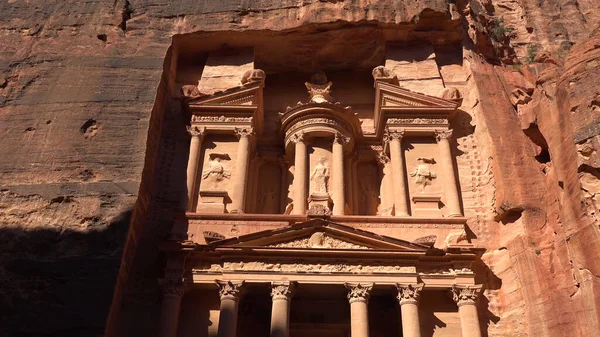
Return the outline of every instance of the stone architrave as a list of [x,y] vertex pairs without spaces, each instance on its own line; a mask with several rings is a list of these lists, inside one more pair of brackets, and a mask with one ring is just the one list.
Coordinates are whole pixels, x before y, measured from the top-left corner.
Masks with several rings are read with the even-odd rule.
[[220,312],[218,328],[218,337],[236,337],[237,329],[238,306],[242,288],[244,283],[243,281],[224,281],[216,280],[216,284],[219,290],[220,302],[221,300],[220,308]]
[[289,316],[290,310],[290,304],[294,291],[295,285],[293,282],[285,281],[280,282],[272,282],[271,286],[272,308],[270,337],[289,337],[289,326],[290,320]]
[[159,330],[158,337],[177,337],[177,330],[179,322],[179,317],[181,301],[183,294],[183,284],[176,281],[168,280],[161,283],[163,295],[160,320],[159,325]]
[[458,307],[461,324],[462,336],[465,337],[481,337],[481,332],[476,305],[482,286],[480,285],[453,285],[452,288],[453,298]]
[[247,188],[248,163],[250,148],[250,138],[253,134],[253,128],[236,128],[234,132],[239,138],[237,153],[237,156],[235,172],[233,179],[234,196],[232,199],[231,209],[230,213],[244,213],[246,192]]
[[452,130],[441,130],[436,132],[436,140],[438,144],[440,153],[440,160],[441,168],[443,171],[443,177],[445,194],[446,198],[445,203],[448,208],[448,217],[458,217],[462,216],[457,184],[454,173],[454,167],[450,144],[450,140],[452,136]]
[[418,301],[420,296],[420,292],[422,291],[424,284],[398,284],[396,285],[398,292],[397,298],[401,307],[401,312],[403,337],[421,337],[418,307]]
[[402,139],[404,135],[404,131],[394,131],[388,130],[387,135],[390,147],[390,156],[392,164],[392,173],[394,189],[395,211],[395,216],[409,216],[408,207],[408,203],[406,190],[405,171],[404,159],[401,146]]
[[294,202],[292,214],[299,215],[303,215],[306,213],[307,191],[307,147],[302,133],[291,135],[291,141],[295,143],[295,167],[293,184]]
[[372,282],[368,284],[354,283],[344,283],[348,291],[347,297],[349,301],[351,309],[351,337],[369,337],[368,307],[368,303],[373,286]]
[[195,193],[197,184],[198,168],[200,153],[202,145],[202,141],[206,133],[206,127],[188,126],[187,130],[191,137],[189,154],[187,168],[187,200],[186,211],[194,211],[195,207],[194,203],[195,199]]

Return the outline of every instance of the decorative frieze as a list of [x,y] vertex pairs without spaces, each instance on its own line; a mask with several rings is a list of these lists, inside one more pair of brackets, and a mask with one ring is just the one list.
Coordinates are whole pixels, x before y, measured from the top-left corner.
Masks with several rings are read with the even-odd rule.
[[459,307],[465,305],[475,305],[479,297],[481,291],[482,285],[467,285],[463,286],[457,285],[453,285],[452,288],[453,299]]
[[421,117],[407,117],[403,118],[387,118],[387,124],[412,125],[416,124],[435,125],[444,125],[449,123],[448,119],[443,117],[433,117],[429,118]]
[[365,274],[399,274],[408,273],[412,274],[416,273],[416,267],[412,266],[391,265],[378,264],[376,263],[367,265],[350,263],[282,263],[260,262],[223,262],[197,267],[192,270],[196,273],[212,273],[235,272],[273,272],[294,273],[333,274],[342,273]]
[[193,115],[191,119],[192,122],[216,123],[252,123],[254,117],[248,117],[226,116],[222,115],[218,116],[196,115]]
[[316,232],[309,237],[292,241],[281,243],[273,245],[267,247],[288,248],[317,248],[340,249],[370,249],[369,247],[363,246],[334,238],[331,237],[322,232]]
[[373,287],[372,283],[367,284],[355,283],[357,284],[345,283],[345,285],[348,290],[347,298],[351,304],[355,302],[362,302],[367,303],[370,297],[371,292]]
[[397,299],[398,299],[400,305],[409,304],[417,304],[419,299],[420,293],[423,288],[424,284],[395,284],[398,291]]

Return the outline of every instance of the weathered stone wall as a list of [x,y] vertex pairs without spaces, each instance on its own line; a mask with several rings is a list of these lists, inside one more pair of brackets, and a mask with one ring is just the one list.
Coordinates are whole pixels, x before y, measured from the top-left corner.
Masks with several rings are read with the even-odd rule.
[[[116,290],[108,328],[110,336],[154,335],[159,302],[156,280],[162,267],[156,244],[165,236],[184,189],[187,144],[178,102],[172,99],[175,64],[170,46],[174,35],[208,31],[277,31],[300,28],[306,34],[347,24],[374,25],[405,41],[426,40],[443,45],[445,39],[462,41],[465,79],[467,123],[476,128],[472,135],[458,139],[461,151],[476,145],[478,150],[456,160],[471,168],[481,177],[469,191],[462,180],[463,197],[486,200],[466,211],[470,227],[486,250],[481,267],[487,296],[480,309],[490,336],[585,336],[598,330],[599,284],[598,250],[600,246],[597,221],[598,165],[599,54],[598,1],[456,1],[456,5],[443,0],[402,1],[392,0],[298,1],[232,0],[212,1],[11,1],[0,2],[0,156],[0,288],[4,313],[0,326],[1,335],[102,336],[115,284]],[[514,106],[509,97],[514,88],[522,88],[532,96],[531,102]],[[458,73],[441,68],[442,79],[448,84]],[[125,237],[131,213],[133,217],[126,246]]]

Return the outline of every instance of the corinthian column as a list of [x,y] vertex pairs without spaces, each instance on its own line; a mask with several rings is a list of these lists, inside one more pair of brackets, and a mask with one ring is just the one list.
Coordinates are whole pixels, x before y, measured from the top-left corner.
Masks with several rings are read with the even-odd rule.
[[481,289],[481,285],[467,286],[463,286],[453,285],[452,290],[453,294],[453,298],[458,307],[461,324],[462,337],[481,337],[481,333],[476,305]]
[[217,287],[218,285],[221,303],[220,304],[220,312],[218,328],[218,337],[236,337],[238,310],[238,305],[240,297],[240,292],[243,285],[243,281],[216,281]]
[[421,337],[420,330],[420,326],[418,308],[418,302],[421,291],[424,285],[422,284],[398,284],[396,285],[398,292],[397,298],[401,307],[401,313],[403,337]]
[[368,309],[368,302],[373,285],[374,284],[356,284],[346,283],[345,285],[348,290],[347,298],[349,299],[351,314],[351,337],[369,337]]
[[159,337],[176,337],[179,320],[180,305],[183,293],[183,284],[176,282],[168,281],[162,284],[163,295],[160,320],[159,323]]
[[458,217],[463,216],[460,207],[460,203],[457,185],[454,172],[453,159],[451,152],[450,141],[452,134],[452,130],[436,131],[436,139],[438,143],[440,154],[440,160],[443,176],[445,195],[445,204],[447,205],[449,212],[448,217]]
[[333,215],[344,215],[345,203],[344,171],[344,159],[343,146],[348,140],[341,134],[337,133],[336,132],[332,148],[333,164],[333,183],[332,185],[333,189],[332,194],[334,207],[333,208]]
[[294,192],[294,196],[292,214],[303,215],[306,213],[307,192],[307,148],[305,143],[303,134],[293,134],[290,140],[295,143],[295,165],[293,185]]
[[188,126],[186,131],[191,135],[190,148],[187,167],[187,195],[186,210],[191,212],[195,210],[194,204],[196,187],[197,185],[196,181],[198,176],[198,167],[202,141],[204,137],[206,128],[204,127],[192,126]]
[[390,154],[392,165],[392,174],[394,189],[395,211],[395,216],[408,216],[408,203],[406,191],[405,168],[401,145],[403,134],[404,136],[404,131],[389,131],[388,135],[390,143]]
[[253,133],[253,128],[236,128],[235,133],[239,138],[236,163],[236,167],[233,181],[234,195],[232,199],[231,209],[230,213],[244,213],[245,199],[247,186],[248,166],[248,161],[250,149],[250,138]]
[[289,337],[289,322],[290,304],[293,293],[294,283],[287,282],[273,282],[271,291],[272,301],[272,309],[271,324],[270,337]]

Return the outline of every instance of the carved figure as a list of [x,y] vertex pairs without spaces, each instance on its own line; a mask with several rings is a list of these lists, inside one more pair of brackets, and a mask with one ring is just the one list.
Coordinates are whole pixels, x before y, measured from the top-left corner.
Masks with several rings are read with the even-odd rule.
[[369,215],[371,214],[375,214],[377,210],[378,204],[378,194],[373,185],[370,181],[361,179],[359,182],[359,188],[361,192],[360,195],[361,207],[363,207],[365,214]]
[[242,85],[245,85],[257,82],[261,82],[264,81],[266,76],[264,71],[260,69],[254,69],[250,70],[247,70],[243,75],[241,81]]
[[313,183],[313,189],[312,193],[323,194],[328,194],[327,184],[329,177],[329,168],[325,165],[326,161],[326,157],[320,157],[318,162],[311,174],[310,179]]
[[202,179],[207,182],[207,189],[214,190],[219,189],[221,183],[225,178],[229,179],[231,175],[230,171],[226,170],[221,162],[222,155],[213,153],[209,155],[209,159],[208,166],[202,173]]
[[468,239],[466,231],[463,229],[464,230],[454,231],[450,232],[447,236],[445,240],[445,246],[447,247],[453,245],[455,245],[462,241],[466,241]]
[[398,78],[396,74],[392,71],[384,66],[378,66],[373,69],[372,74],[373,77],[375,81],[379,81],[378,80],[386,82],[393,84],[398,84]]
[[435,162],[433,158],[419,157],[417,160],[418,164],[415,170],[409,174],[411,177],[415,177],[415,183],[421,186],[421,193],[423,193],[427,185],[431,185],[433,179],[437,177],[437,174],[431,170],[429,165]]

